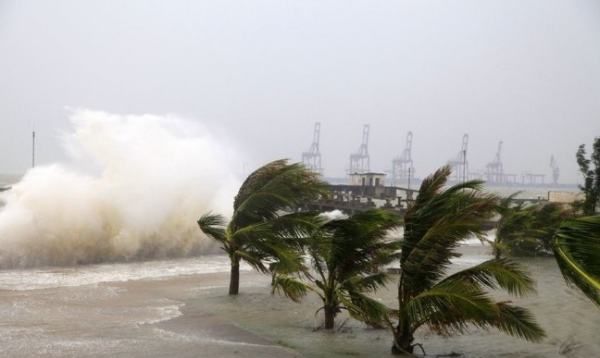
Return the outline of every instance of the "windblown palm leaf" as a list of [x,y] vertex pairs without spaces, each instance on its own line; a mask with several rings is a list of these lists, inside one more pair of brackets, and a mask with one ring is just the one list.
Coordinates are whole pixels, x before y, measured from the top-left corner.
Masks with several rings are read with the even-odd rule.
[[562,273],[567,282],[575,285],[588,297],[599,306],[600,304],[600,216],[591,216],[565,221],[555,235],[554,246],[555,257]]

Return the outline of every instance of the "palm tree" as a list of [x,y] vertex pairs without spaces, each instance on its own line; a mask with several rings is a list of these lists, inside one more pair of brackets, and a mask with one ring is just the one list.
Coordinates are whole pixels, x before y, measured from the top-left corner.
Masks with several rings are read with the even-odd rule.
[[553,244],[553,248],[558,265],[567,283],[576,285],[583,293],[595,303],[600,306],[600,216],[590,216],[564,221],[561,225],[554,238]]
[[399,258],[399,241],[386,239],[387,231],[400,225],[402,220],[392,213],[379,209],[372,209],[352,216],[327,221],[321,216],[318,227],[308,236],[304,244],[306,254],[311,261],[312,271],[305,270],[297,275],[288,273],[275,275],[273,291],[278,291],[297,302],[309,291],[315,292],[322,300],[325,319],[325,329],[333,329],[335,325],[335,316],[344,309],[353,317],[368,323],[382,322],[389,311],[386,306],[367,296],[366,293],[373,292],[387,281],[388,275],[382,270],[382,266],[390,263]]
[[503,253],[507,252],[515,241],[520,240],[524,240],[524,232],[528,224],[533,217],[531,208],[525,206],[523,202],[514,204],[513,199],[521,192],[515,192],[509,196],[500,200],[496,210],[500,216],[496,228],[496,237],[494,242],[492,242],[494,254],[497,259],[501,257]]
[[287,160],[278,160],[267,164],[253,172],[244,182],[234,200],[232,217],[227,225],[223,216],[210,213],[203,215],[198,221],[199,228],[206,234],[221,243],[223,249],[229,256],[231,263],[229,295],[237,295],[239,291],[239,265],[242,260],[260,272],[267,273],[271,268],[278,266],[280,270],[296,271],[301,269],[302,261],[298,256],[297,243],[298,234],[311,223],[306,221],[307,214],[298,213],[294,211],[308,201],[314,199],[325,192],[325,186],[316,173],[309,171],[300,163],[288,164]]
[[502,254],[513,256],[548,256],[552,254],[552,246],[553,238],[562,221],[573,216],[572,210],[566,208],[558,203],[540,203],[535,205],[511,204],[516,193],[501,200],[496,211],[501,215],[497,225],[496,238],[493,247],[496,258],[500,258]]
[[506,333],[532,341],[539,341],[545,334],[528,310],[505,302],[496,302],[486,290],[501,288],[514,295],[523,295],[534,290],[531,278],[516,264],[506,259],[493,259],[449,276],[445,275],[453,257],[459,256],[456,250],[461,240],[473,236],[484,239],[483,223],[494,215],[497,205],[497,197],[482,193],[482,181],[469,181],[443,189],[452,170],[447,165],[423,181],[417,198],[405,215],[405,230],[400,261],[400,276],[398,290],[398,309],[395,313],[397,323],[388,322],[395,338],[392,349],[393,354],[413,353],[414,347],[414,332],[425,324],[438,334],[464,333],[470,325],[483,328],[494,327]]

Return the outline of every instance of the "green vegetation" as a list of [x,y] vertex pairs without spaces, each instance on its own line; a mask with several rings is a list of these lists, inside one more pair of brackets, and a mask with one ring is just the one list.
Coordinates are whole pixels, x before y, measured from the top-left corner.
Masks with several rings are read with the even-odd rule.
[[593,150],[591,155],[591,159],[586,158],[585,144],[580,145],[576,154],[577,161],[584,180],[584,185],[579,187],[584,194],[584,200],[578,203],[578,208],[582,211],[584,215],[593,215],[595,214],[600,203],[600,137],[596,137],[593,144]]
[[493,245],[494,253],[496,258],[503,256],[552,256],[552,244],[554,236],[562,221],[573,216],[572,210],[557,203],[542,203],[534,205],[513,204],[512,199],[519,193],[514,194],[501,200],[497,209],[500,216],[497,226],[496,239]]
[[347,217],[327,221],[323,216],[318,217],[319,224],[304,242],[304,250],[311,263],[312,270],[305,270],[296,275],[288,273],[275,274],[273,290],[278,291],[295,301],[299,301],[309,291],[315,292],[322,300],[325,319],[325,329],[334,329],[335,317],[343,309],[347,310],[353,318],[369,323],[382,322],[389,311],[384,305],[364,294],[372,292],[386,283],[388,277],[381,267],[399,258],[398,250],[400,246],[398,241],[390,242],[385,237],[390,229],[397,227],[401,224],[400,218],[384,210],[374,209]]
[[388,322],[393,332],[394,339],[392,352],[396,354],[412,353],[415,347],[414,333],[425,324],[436,333],[444,335],[464,332],[469,325],[480,327],[495,327],[508,334],[532,341],[539,341],[545,334],[528,310],[505,302],[495,302],[486,290],[501,288],[511,294],[519,296],[533,291],[533,281],[518,265],[506,259],[494,259],[445,277],[451,258],[459,255],[456,251],[460,241],[471,236],[484,237],[483,225],[495,212],[497,205],[497,197],[482,193],[482,182],[470,181],[443,189],[451,172],[449,167],[444,167],[423,181],[417,199],[405,215],[405,229],[400,263],[401,271],[398,289],[398,308],[395,313],[397,323]]
[[324,183],[320,181],[318,175],[308,170],[301,164],[288,164],[286,160],[278,160],[267,164],[251,174],[242,185],[234,201],[232,218],[227,225],[223,216],[210,213],[203,215],[198,221],[199,228],[207,235],[220,242],[224,251],[228,254],[231,262],[231,270],[229,294],[236,295],[239,291],[239,265],[242,260],[259,271],[265,273],[275,270],[293,272],[304,269],[302,260],[298,253],[298,239],[304,236],[303,232],[313,224],[308,219],[310,215],[295,212],[298,207],[324,193]]
[[561,225],[554,238],[553,247],[556,259],[562,273],[567,283],[576,285],[587,297],[600,306],[600,216],[593,216],[591,217],[584,217],[566,221]]
[[[499,202],[496,196],[484,193],[481,181],[469,181],[446,188],[450,167],[443,167],[423,181],[417,198],[406,212],[404,220],[385,210],[373,209],[347,217],[332,218],[327,215],[297,212],[302,204],[323,194],[323,183],[301,165],[280,160],[268,164],[251,174],[241,187],[235,199],[232,219],[227,224],[222,216],[209,213],[199,218],[198,223],[203,232],[221,243],[231,260],[230,294],[235,295],[239,290],[239,263],[243,260],[262,273],[272,273],[272,289],[298,302],[312,291],[322,299],[326,330],[334,328],[336,315],[346,309],[352,317],[373,326],[388,327],[393,334],[392,353],[397,354],[414,353],[414,333],[424,325],[440,335],[464,333],[469,326],[485,328],[494,327],[510,335],[534,342],[546,336],[529,311],[506,301],[496,302],[489,293],[489,289],[502,289],[515,296],[521,296],[534,291],[533,282],[526,272],[514,262],[499,257],[450,275],[446,274],[462,240],[472,236],[485,240],[484,223],[504,209],[505,229],[503,244],[508,246],[521,229],[520,216],[527,217],[526,231],[545,235],[539,244],[542,250],[551,250],[545,237],[555,232],[546,231],[547,217],[554,217],[560,213],[553,207],[527,208],[510,206],[508,201]],[[389,278],[382,268],[396,260],[400,262],[397,307],[391,308],[368,296],[387,283]],[[581,267],[568,269],[573,261],[583,257],[566,238],[565,228],[561,228],[561,252],[568,258],[564,272],[581,271]],[[402,239],[388,237],[390,230],[401,226],[403,221],[405,235]],[[569,278],[578,285],[576,278]]]

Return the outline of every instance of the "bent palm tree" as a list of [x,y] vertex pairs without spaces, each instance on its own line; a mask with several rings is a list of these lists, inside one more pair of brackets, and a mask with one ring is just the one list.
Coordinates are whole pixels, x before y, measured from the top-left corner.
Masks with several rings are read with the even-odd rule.
[[500,216],[496,228],[496,237],[494,242],[492,242],[494,254],[497,259],[501,257],[503,253],[507,252],[515,241],[523,238],[527,225],[533,219],[532,210],[521,203],[513,204],[513,199],[521,192],[515,192],[509,196],[500,200],[496,210]]
[[[313,291],[321,298],[323,305],[319,310],[323,309],[325,317],[325,329],[334,329],[336,315],[343,309],[347,310],[352,317],[368,323],[383,321],[388,312],[386,306],[369,297],[364,293],[373,292],[387,281],[387,274],[382,270],[382,266],[390,263],[399,258],[399,241],[385,240],[389,230],[401,224],[401,219],[394,214],[378,209],[355,214],[351,217],[328,221],[321,220],[319,227],[308,236],[304,245],[306,254],[310,259],[314,272],[303,271],[297,277],[291,274],[276,274],[272,291],[278,291],[295,301],[299,301],[309,291]],[[302,278],[310,282],[306,283]]]
[[398,309],[395,313],[399,321],[394,325],[389,321],[394,337],[392,350],[394,354],[412,353],[414,348],[414,332],[424,325],[429,326],[436,333],[446,335],[465,332],[469,325],[485,328],[495,327],[506,333],[532,341],[538,341],[545,335],[528,310],[505,302],[495,302],[485,289],[502,288],[515,295],[522,295],[534,290],[532,281],[518,265],[506,259],[493,259],[443,278],[453,258],[459,256],[456,250],[461,240],[474,235],[483,239],[484,233],[482,224],[492,216],[497,207],[497,197],[482,193],[482,181],[469,181],[443,189],[451,172],[447,165],[424,180],[414,205],[409,208],[405,216],[405,229],[400,262],[401,270],[398,289]]
[[600,306],[600,216],[591,216],[564,221],[557,232],[553,242],[553,248],[558,265],[567,283],[576,285],[583,293],[595,303]]
[[278,265],[282,270],[285,266],[290,272],[301,269],[302,262],[298,256],[296,239],[301,231],[311,223],[306,221],[307,214],[293,212],[302,204],[323,194],[325,186],[316,173],[311,172],[300,163],[288,164],[286,160],[278,160],[267,164],[249,175],[240,188],[234,202],[232,218],[227,225],[224,217],[210,213],[203,215],[198,221],[199,228],[207,235],[220,242],[224,251],[228,254],[231,262],[231,270],[229,294],[236,295],[239,291],[239,265],[242,260],[259,271],[265,273],[269,271],[269,265]]

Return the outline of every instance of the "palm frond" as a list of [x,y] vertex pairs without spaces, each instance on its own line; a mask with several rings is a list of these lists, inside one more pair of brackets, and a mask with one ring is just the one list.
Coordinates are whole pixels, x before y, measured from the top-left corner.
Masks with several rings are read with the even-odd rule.
[[234,254],[239,258],[243,260],[253,268],[258,271],[262,273],[268,273],[269,271],[268,267],[266,266],[264,262],[268,257],[261,252],[253,251],[236,250]]
[[221,215],[217,214],[213,214],[209,212],[209,213],[202,215],[197,222],[202,232],[208,236],[222,243],[227,241],[226,236],[226,230],[225,226],[226,222],[225,218]]
[[370,272],[382,265],[390,262],[396,258],[401,244],[397,241],[386,241],[387,235],[390,229],[397,227],[401,224],[400,218],[394,214],[378,209],[358,213],[347,219],[337,220],[328,222],[323,225],[323,229],[332,233],[328,245],[321,246],[328,250],[326,259],[329,271],[336,270],[339,280],[344,280],[348,277],[353,276],[357,273]]
[[240,189],[234,201],[234,214],[232,220],[232,227],[236,229],[251,223],[277,218],[282,210],[294,208],[325,193],[325,185],[319,178],[318,174],[308,170],[300,163],[287,164],[287,160],[279,160],[270,163],[258,169],[248,177]]
[[273,279],[272,286],[272,293],[282,294],[289,298],[295,302],[299,302],[312,288],[308,285],[297,279],[284,275],[275,275]]
[[285,159],[279,159],[266,164],[251,173],[242,184],[234,200],[234,210],[237,210],[244,201],[253,193],[260,190],[270,180],[286,167],[287,163]]
[[463,333],[470,323],[480,327],[485,327],[485,318],[495,311],[495,307],[489,296],[482,290],[466,281],[455,280],[438,284],[420,294],[408,302],[401,313],[408,317],[412,325],[413,332],[425,323],[439,334],[448,335],[452,333]]
[[492,217],[497,207],[498,198],[494,195],[482,193],[482,181],[469,181],[443,189],[450,173],[449,167],[444,167],[423,181],[416,202],[407,212],[404,219],[405,227],[401,258],[402,278],[413,295],[431,286],[441,278],[448,267],[451,259],[457,255],[456,250],[461,240],[471,236],[484,238],[483,223]]
[[343,305],[352,317],[367,324],[379,326],[388,325],[390,310],[386,305],[357,291],[341,292],[337,295]]
[[504,212],[505,212],[511,209],[511,208],[520,206],[522,204],[513,204],[514,199],[523,192],[521,191],[516,191],[508,196],[501,199],[498,203],[498,209],[497,209],[500,214],[504,214]]
[[[418,216],[413,216],[414,221],[405,218],[406,225],[405,238],[410,237],[409,241],[405,241],[402,247],[402,270],[408,285],[418,291],[429,287],[440,279],[450,264],[450,260],[457,256],[456,249],[462,240],[470,236],[483,237],[484,232],[482,223],[490,217],[496,206],[496,196],[474,192],[454,192],[450,197],[445,192],[431,200],[436,202],[441,200],[444,204],[431,203],[433,207],[426,206],[423,211],[428,211],[428,216],[433,216],[436,220],[428,224],[428,218],[423,223]],[[419,230],[414,230],[415,226],[419,226]],[[426,226],[425,230],[421,226]]]
[[417,323],[412,328],[416,330],[420,324],[427,324],[435,331],[444,335],[455,333],[465,333],[470,324],[482,328],[494,327],[512,336],[535,342],[540,341],[545,335],[544,331],[537,323],[530,312],[523,308],[511,305],[505,302],[495,303],[487,293],[473,285],[468,281],[455,280],[441,283],[417,296],[407,307],[409,316]]
[[370,274],[363,276],[354,276],[345,281],[339,284],[350,291],[376,291],[380,287],[384,286],[388,282],[389,278],[388,274],[384,272],[375,272],[377,273]]
[[576,285],[588,298],[600,306],[600,216],[593,216],[564,221],[555,236],[553,248],[558,265],[567,283]]
[[535,292],[534,282],[525,270],[520,267],[517,263],[507,259],[502,258],[500,259],[494,259],[486,261],[478,265],[458,272],[445,278],[441,283],[457,280],[461,280],[471,282],[492,289],[502,288],[512,295],[522,296],[528,293]]
[[490,325],[497,328],[508,335],[521,338],[527,341],[534,342],[540,342],[546,335],[544,331],[535,320],[531,312],[524,308],[508,304],[509,303],[501,302],[496,304],[497,308],[497,314],[489,319]]

